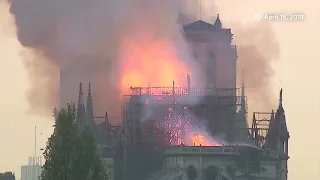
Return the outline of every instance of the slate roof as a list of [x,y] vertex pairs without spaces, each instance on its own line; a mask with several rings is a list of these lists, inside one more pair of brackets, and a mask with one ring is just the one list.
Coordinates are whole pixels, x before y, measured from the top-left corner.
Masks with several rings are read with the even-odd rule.
[[195,22],[185,25],[184,28],[186,30],[206,30],[213,31],[220,30],[222,29],[222,25],[221,20],[220,21],[219,15],[218,15],[216,20],[214,24],[211,24],[202,20],[199,20]]

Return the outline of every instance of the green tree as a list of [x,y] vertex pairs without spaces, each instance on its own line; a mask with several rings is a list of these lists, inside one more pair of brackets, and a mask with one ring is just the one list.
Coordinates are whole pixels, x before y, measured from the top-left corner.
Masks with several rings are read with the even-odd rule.
[[48,140],[46,148],[44,152],[45,163],[43,167],[41,178],[43,180],[108,180],[107,175],[97,152],[97,148],[91,131],[87,128],[80,132],[75,120],[76,120],[76,110],[74,104],[68,104],[66,109],[59,110],[56,117],[54,128],[54,132]]
[[6,172],[4,173],[0,173],[0,180],[15,180],[15,174],[11,172]]

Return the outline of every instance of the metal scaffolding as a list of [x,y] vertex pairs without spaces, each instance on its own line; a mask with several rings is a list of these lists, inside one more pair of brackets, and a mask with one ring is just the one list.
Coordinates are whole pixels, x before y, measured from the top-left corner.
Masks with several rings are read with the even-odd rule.
[[274,112],[254,112],[253,115],[252,125],[251,128],[249,128],[251,138],[256,145],[261,148],[265,144],[266,138],[269,128],[270,121],[274,115]]
[[[219,134],[227,134],[228,139],[232,139],[235,131],[234,122],[236,118],[236,114],[241,105],[241,97],[237,96],[239,89],[233,89],[227,88],[223,89],[211,88],[191,88],[175,87],[173,82],[173,87],[131,87],[131,95],[123,95],[123,125],[126,130],[126,139],[133,144],[137,142],[146,141],[170,145],[179,145],[183,143],[181,139],[187,132],[189,128],[194,126],[197,121],[207,125],[208,130],[212,135]],[[196,121],[190,119],[196,117]]]

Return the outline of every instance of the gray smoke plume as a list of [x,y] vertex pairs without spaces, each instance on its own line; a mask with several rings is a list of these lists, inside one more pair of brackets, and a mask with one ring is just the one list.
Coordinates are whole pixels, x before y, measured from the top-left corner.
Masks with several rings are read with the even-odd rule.
[[[59,69],[63,71],[63,80],[61,85],[64,86],[64,91],[60,93],[60,98],[64,100],[75,99],[78,85],[80,81],[87,83],[90,81],[93,85],[94,100],[96,109],[100,113],[107,107],[111,116],[119,115],[120,111],[120,107],[119,78],[117,73],[119,54],[122,39],[133,34],[140,36],[139,31],[142,30],[150,33],[147,41],[153,41],[159,39],[167,39],[171,41],[181,42],[182,38],[176,22],[178,11],[183,12],[191,6],[186,3],[181,4],[175,1],[167,0],[161,1],[151,0],[119,0],[115,1],[97,0],[58,0],[54,1],[48,0],[11,0],[10,12],[14,17],[17,28],[17,37],[21,44],[27,49],[23,56],[24,62],[31,78],[31,87],[28,98],[30,105],[32,111],[38,114],[42,112],[45,114],[51,113],[51,107],[57,105],[58,94],[59,90]],[[97,108],[102,106],[103,110]]]
[[[147,37],[146,41],[151,42],[160,39],[169,40],[179,51],[185,51],[183,37],[176,21],[180,15],[180,21],[190,21],[198,16],[199,9],[198,1],[189,0],[183,1],[161,0],[119,0],[115,1],[105,0],[7,0],[10,4],[10,11],[15,20],[18,40],[26,49],[22,56],[32,82],[28,98],[30,105],[31,112],[40,113],[47,115],[52,113],[52,107],[58,105],[59,93],[59,70],[63,71],[64,80],[62,83],[64,90],[60,98],[67,101],[76,99],[78,85],[80,81],[87,83],[91,81],[93,88],[95,110],[100,114],[107,108],[110,116],[118,119],[121,105],[119,85],[119,59],[123,37],[135,35],[139,37]],[[267,53],[260,45],[258,41],[254,41],[254,36],[245,37],[247,28],[243,27],[244,31],[239,31],[238,38],[241,69],[245,69],[249,77],[252,72],[256,72],[254,79],[246,81],[248,88],[258,85],[259,90],[266,86],[260,82],[268,81],[269,66],[269,59],[261,58],[256,58]],[[266,91],[262,91],[263,96],[267,95]],[[252,68],[261,69],[258,72]],[[249,35],[255,32],[250,30]],[[252,67],[253,64],[260,67]],[[243,42],[250,42],[249,45]]]
[[235,38],[235,42],[238,47],[238,73],[239,81],[242,81],[241,75],[244,81],[248,98],[249,104],[254,104],[254,108],[251,106],[249,106],[250,110],[257,111],[270,111],[271,108],[276,108],[277,101],[271,92],[272,82],[271,84],[271,79],[274,74],[274,70],[271,63],[279,58],[280,50],[279,44],[273,31],[270,25],[266,23],[259,23],[261,24],[256,24],[252,27],[248,26],[234,25]]

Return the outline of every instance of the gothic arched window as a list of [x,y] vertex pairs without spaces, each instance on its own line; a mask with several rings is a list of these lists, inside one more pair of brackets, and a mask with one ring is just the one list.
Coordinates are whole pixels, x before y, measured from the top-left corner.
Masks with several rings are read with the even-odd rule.
[[206,72],[207,78],[206,76],[207,80],[207,84],[210,86],[213,86],[214,88],[216,81],[215,83],[216,75],[216,58],[213,52],[209,50],[208,49],[207,55]]

